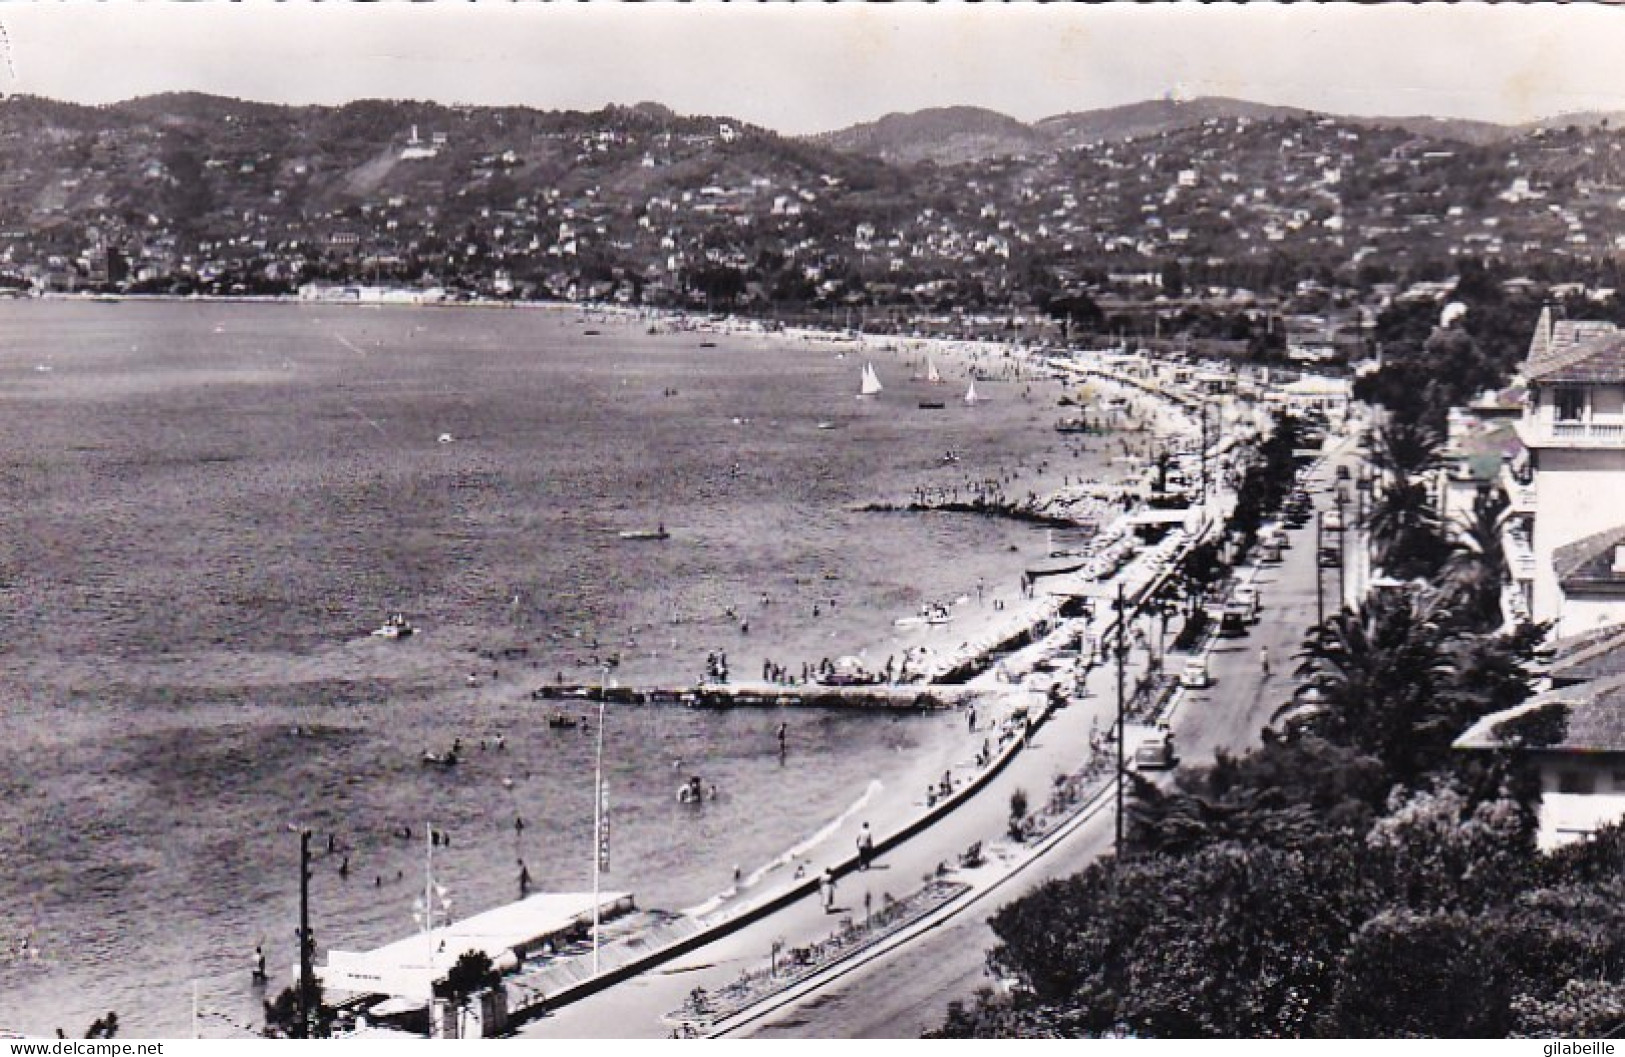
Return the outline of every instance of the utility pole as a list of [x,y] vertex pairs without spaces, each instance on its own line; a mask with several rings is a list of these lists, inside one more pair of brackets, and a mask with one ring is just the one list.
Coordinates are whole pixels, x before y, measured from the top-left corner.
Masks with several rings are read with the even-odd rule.
[[1116,602],[1117,614],[1117,754],[1116,787],[1115,850],[1118,861],[1122,859],[1124,822],[1124,795],[1126,724],[1125,670],[1127,651],[1127,641],[1125,637],[1127,614],[1124,596],[1124,589],[1120,581],[1117,588]]
[[1204,399],[1201,405],[1201,501],[1204,507],[1204,516],[1209,493],[1208,454],[1209,443],[1208,436],[1208,402]]
[[1324,624],[1323,573],[1321,565],[1321,556],[1323,545],[1323,514],[1317,510],[1316,515],[1316,545],[1315,552],[1317,620],[1316,624],[1317,628]]
[[1346,571],[1345,527],[1343,519],[1344,503],[1341,492],[1337,494],[1336,507],[1338,514],[1338,563],[1339,585],[1338,604],[1340,609],[1347,604]]
[[312,1010],[308,1007],[313,989],[313,972],[311,960],[311,934],[309,918],[310,845],[311,833],[308,828],[300,831],[300,922],[299,937],[300,977],[298,999],[299,1020],[296,1038],[311,1038]]
[[608,666],[603,669],[599,700],[594,791],[594,822],[592,844],[593,867],[592,954],[592,971],[595,977],[600,971],[600,894],[601,874],[607,867],[604,839],[604,816],[606,793],[603,776],[603,755],[605,708],[607,700]]

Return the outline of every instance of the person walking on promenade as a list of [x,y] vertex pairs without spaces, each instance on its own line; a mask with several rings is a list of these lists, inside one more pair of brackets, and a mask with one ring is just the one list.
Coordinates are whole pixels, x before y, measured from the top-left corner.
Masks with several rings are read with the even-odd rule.
[[857,837],[856,843],[860,869],[868,870],[872,859],[873,847],[873,837],[868,823],[864,822]]
[[1271,673],[1269,652],[1267,646],[1260,646],[1260,664],[1262,673],[1265,678],[1269,677]]
[[835,879],[831,868],[826,868],[820,879],[820,887],[825,913],[834,912],[836,887]]
[[787,723],[781,721],[777,730],[778,752],[781,757],[785,756],[787,752]]
[[973,733],[977,730],[977,716],[975,707],[973,705],[968,708],[968,732]]

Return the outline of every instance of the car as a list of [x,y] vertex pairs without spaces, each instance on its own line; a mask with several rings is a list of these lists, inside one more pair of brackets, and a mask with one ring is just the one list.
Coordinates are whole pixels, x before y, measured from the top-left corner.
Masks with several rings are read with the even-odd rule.
[[1232,603],[1225,606],[1222,612],[1219,625],[1219,634],[1224,637],[1230,637],[1243,636],[1247,634],[1249,622],[1248,612],[1245,606]]
[[1341,549],[1335,546],[1324,546],[1320,549],[1319,558],[1319,566],[1323,568],[1333,568],[1341,565]]
[[1139,770],[1144,771],[1170,769],[1177,765],[1177,758],[1174,752],[1172,735],[1165,732],[1159,732],[1141,743],[1136,749],[1134,755],[1134,763]]
[[1277,542],[1272,540],[1261,543],[1259,560],[1263,564],[1279,564],[1282,559],[1282,546]]
[[1341,481],[1345,481],[1350,479],[1350,471],[1348,465],[1344,464],[1338,466],[1336,470],[1336,478]]
[[1179,679],[1180,686],[1188,688],[1199,689],[1205,688],[1211,685],[1212,681],[1205,657],[1194,657],[1186,661],[1180,672]]
[[1322,529],[1326,532],[1339,532],[1343,530],[1343,521],[1341,515],[1335,509],[1324,513],[1322,520]]
[[1256,587],[1244,586],[1236,589],[1234,596],[1234,603],[1242,608],[1248,621],[1257,622],[1261,601]]

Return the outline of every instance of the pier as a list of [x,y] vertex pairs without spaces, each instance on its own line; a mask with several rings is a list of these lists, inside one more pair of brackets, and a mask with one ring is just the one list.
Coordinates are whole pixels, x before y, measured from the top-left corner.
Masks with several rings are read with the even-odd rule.
[[757,681],[734,681],[677,687],[633,687],[572,684],[545,685],[532,691],[532,699],[560,704],[598,702],[626,705],[678,705],[686,707],[718,709],[740,707],[814,707],[880,710],[927,710],[956,708],[969,694],[965,688],[922,683],[800,684],[786,685]]

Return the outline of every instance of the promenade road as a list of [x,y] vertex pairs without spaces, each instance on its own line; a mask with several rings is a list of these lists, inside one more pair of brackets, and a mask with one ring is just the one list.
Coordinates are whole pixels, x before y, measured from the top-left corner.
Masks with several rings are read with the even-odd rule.
[[[913,1038],[941,1024],[949,1001],[971,997],[978,988],[993,984],[986,971],[985,953],[997,941],[986,920],[1000,906],[1050,879],[1074,874],[1113,848],[1113,816],[1109,810],[1100,813],[996,892],[900,950],[862,965],[826,986],[742,1028],[737,1034],[768,1038]],[[1257,744],[1259,732],[1294,687],[1295,655],[1316,615],[1315,578],[1318,573],[1314,521],[1294,532],[1281,564],[1255,570],[1263,604],[1259,622],[1246,637],[1219,641],[1210,661],[1214,684],[1205,691],[1187,691],[1172,717],[1181,760],[1185,764],[1209,763],[1218,750],[1242,751]],[[1330,509],[1334,467],[1350,458],[1348,444],[1336,447],[1309,483],[1318,509]],[[1273,674],[1265,680],[1259,666],[1259,646],[1269,648]],[[1328,608],[1334,606],[1336,569],[1325,570]]]
[[[879,856],[871,871],[848,874],[837,885],[836,914],[826,914],[815,896],[804,898],[730,935],[521,1027],[521,1038],[661,1038],[672,1029],[661,1017],[678,1009],[697,986],[713,992],[764,964],[775,941],[799,946],[827,937],[844,914],[862,919],[865,893],[878,908],[885,893],[900,897],[916,889],[941,863],[951,866],[974,841],[992,849],[1005,832],[1011,794],[1020,787],[1035,805],[1046,799],[1056,776],[1076,771],[1089,757],[1091,735],[1108,731],[1115,717],[1115,670],[1107,665],[1089,673],[1086,694],[1039,726],[1030,744],[978,794],[918,835]],[[995,889],[895,951],[848,962],[799,1000],[738,1027],[741,1034],[817,1037],[912,1037],[940,1022],[948,1000],[969,997],[984,980],[985,953],[993,940],[984,920],[999,906],[1046,879],[1074,872],[1112,848],[1113,818],[1109,804],[1008,880],[996,867],[978,880],[978,892],[995,883]],[[1173,717],[1180,757],[1185,763],[1205,763],[1219,747],[1247,748],[1290,689],[1292,657],[1314,617],[1314,527],[1298,530],[1281,566],[1263,571],[1258,581],[1265,600],[1260,622],[1246,638],[1224,641],[1212,660],[1216,686],[1181,701]],[[813,853],[809,870],[851,857],[858,818]],[[1258,646],[1269,646],[1275,674],[1266,682],[1258,668]],[[1329,465],[1322,464],[1316,503],[1325,503]],[[1146,658],[1138,650],[1131,659],[1130,684]],[[888,790],[889,795],[918,798],[919,790]]]

